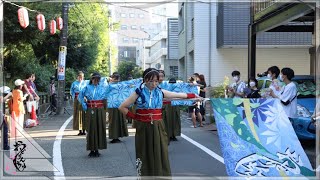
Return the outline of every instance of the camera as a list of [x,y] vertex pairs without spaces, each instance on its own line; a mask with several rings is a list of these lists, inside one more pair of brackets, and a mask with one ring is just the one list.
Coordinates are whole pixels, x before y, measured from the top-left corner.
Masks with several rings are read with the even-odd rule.
[[267,76],[268,72],[264,72],[262,73],[258,73],[257,75],[258,77],[262,77]]

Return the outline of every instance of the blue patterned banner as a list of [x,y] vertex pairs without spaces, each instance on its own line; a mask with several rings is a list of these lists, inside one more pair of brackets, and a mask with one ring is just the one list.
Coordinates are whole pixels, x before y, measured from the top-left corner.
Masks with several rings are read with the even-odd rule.
[[292,126],[279,101],[274,99],[245,99],[236,98],[232,99],[212,99],[213,108],[217,126],[222,151],[228,176],[252,176],[295,177],[314,176],[315,174],[307,157],[296,135]]
[[[123,81],[116,83],[111,83],[106,86],[107,89],[106,92],[108,108],[118,108],[122,102],[126,99],[134,92],[136,88],[139,88],[142,82],[142,79],[134,79],[132,80],[127,81]],[[198,94],[198,91],[197,86],[193,86],[188,84],[189,83],[175,83],[173,84],[168,84],[168,89],[166,90],[170,90],[174,92],[194,93]],[[188,106],[193,104],[193,101],[188,101],[184,100],[180,101],[176,100],[177,101],[172,101],[172,105],[188,105]]]
[[[175,92],[179,92],[190,93],[199,94],[199,87],[194,85],[190,85],[189,83],[174,83],[173,85],[172,83],[171,91]],[[180,100],[182,101],[176,100],[171,102],[172,106],[192,106],[194,103],[194,101]]]

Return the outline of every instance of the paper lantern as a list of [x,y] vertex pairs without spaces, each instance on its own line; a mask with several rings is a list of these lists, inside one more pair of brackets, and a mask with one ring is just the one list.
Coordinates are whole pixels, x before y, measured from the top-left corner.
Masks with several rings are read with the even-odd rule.
[[36,18],[37,20],[38,29],[41,31],[44,31],[45,27],[45,18],[43,14],[38,14]]
[[56,33],[56,21],[55,20],[51,20],[50,23],[50,34],[52,35]]
[[63,27],[63,19],[60,17],[58,17],[56,21],[57,21],[57,29],[61,30]]
[[27,9],[23,7],[22,7],[18,9],[18,19],[21,27],[26,28],[29,24],[29,18]]

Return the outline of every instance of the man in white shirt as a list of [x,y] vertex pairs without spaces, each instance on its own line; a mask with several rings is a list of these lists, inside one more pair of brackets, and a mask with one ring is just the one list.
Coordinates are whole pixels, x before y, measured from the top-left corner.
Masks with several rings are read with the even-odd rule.
[[246,88],[246,84],[242,81],[240,79],[240,72],[238,71],[233,71],[231,75],[232,75],[234,81],[236,81],[231,85],[232,86],[228,88],[228,92],[229,91],[234,94],[234,97],[237,98],[243,98],[244,96],[244,89]]
[[297,89],[296,85],[290,80],[294,77],[294,71],[290,68],[283,68],[281,71],[280,78],[285,84],[286,85],[282,88],[282,92],[278,95],[275,94],[275,92],[271,91],[270,95],[275,98],[279,98],[285,112],[289,118],[293,118],[296,117],[297,109]]
[[267,76],[271,81],[272,79],[272,82],[269,87],[274,92],[276,96],[279,96],[282,91],[283,82],[282,84],[280,81],[279,79],[278,81],[278,77],[280,73],[280,69],[276,66],[272,66],[268,68],[267,73],[268,73]]

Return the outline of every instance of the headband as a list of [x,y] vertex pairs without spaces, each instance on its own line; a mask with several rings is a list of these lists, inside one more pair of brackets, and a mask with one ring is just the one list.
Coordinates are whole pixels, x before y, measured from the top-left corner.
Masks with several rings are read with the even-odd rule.
[[152,70],[148,72],[147,72],[144,77],[143,79],[145,79],[146,76],[151,72],[157,72],[159,74],[158,70]]

